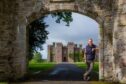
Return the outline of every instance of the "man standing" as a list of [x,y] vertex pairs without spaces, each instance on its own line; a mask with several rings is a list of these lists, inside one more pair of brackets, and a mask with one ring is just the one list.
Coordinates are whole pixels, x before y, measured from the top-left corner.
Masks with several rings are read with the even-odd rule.
[[88,42],[88,44],[85,49],[85,61],[87,65],[87,69],[85,73],[84,74],[84,80],[89,80],[90,79],[90,75],[93,68],[95,58],[96,52],[96,45],[94,45],[93,40],[94,39],[89,39]]

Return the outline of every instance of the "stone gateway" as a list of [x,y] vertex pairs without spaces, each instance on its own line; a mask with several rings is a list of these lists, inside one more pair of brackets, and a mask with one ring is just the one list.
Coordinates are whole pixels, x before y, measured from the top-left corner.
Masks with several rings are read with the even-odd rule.
[[126,83],[126,68],[125,64],[126,58],[126,28],[126,0],[0,0],[0,80],[7,80],[11,79],[16,80],[20,78],[24,77],[27,72],[27,66],[28,60],[27,62],[28,50],[28,43],[27,26],[32,22],[35,20],[52,12],[61,11],[67,11],[76,12],[81,14],[86,15],[97,21],[99,23],[100,37],[100,43],[99,48],[100,46],[99,67],[100,67],[99,72],[99,80],[113,81],[117,81],[121,82]]

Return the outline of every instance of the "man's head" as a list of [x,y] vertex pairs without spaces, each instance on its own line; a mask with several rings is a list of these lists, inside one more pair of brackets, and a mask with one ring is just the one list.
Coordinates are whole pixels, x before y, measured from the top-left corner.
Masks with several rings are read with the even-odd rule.
[[88,40],[88,45],[93,45],[93,39],[91,38],[89,39]]

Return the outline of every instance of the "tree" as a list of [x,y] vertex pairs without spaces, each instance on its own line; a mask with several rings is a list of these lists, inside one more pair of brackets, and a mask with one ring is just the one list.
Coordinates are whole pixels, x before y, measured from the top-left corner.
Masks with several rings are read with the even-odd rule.
[[66,11],[64,12],[56,12],[51,14],[53,18],[56,18],[56,23],[60,23],[61,21],[66,22],[66,26],[70,26],[70,24],[73,20],[72,16],[72,12]]
[[33,53],[39,49],[42,50],[42,44],[44,44],[46,40],[47,39],[48,39],[47,35],[50,33],[45,29],[49,26],[47,25],[46,24],[43,20],[44,20],[44,17],[43,17],[38,20],[33,21],[29,26],[29,49],[30,53],[29,60],[31,60],[33,56]]
[[76,51],[74,55],[76,56],[74,58],[75,62],[82,62],[83,60],[83,52],[77,51],[77,53]]
[[[38,50],[38,49],[43,50],[42,44],[43,45],[45,43],[48,38],[48,36],[49,32],[45,29],[50,25],[47,25],[44,21],[44,19],[46,16],[42,17],[41,18],[36,20],[29,24],[28,28],[29,30],[29,57],[28,57],[30,61],[33,57],[33,53]],[[66,26],[69,26],[73,19],[72,18],[72,13],[70,12],[58,12],[51,14],[53,18],[57,18],[56,21],[56,23],[61,23],[59,22],[63,21],[67,23]]]
[[79,54],[80,56],[79,52],[75,52],[75,55],[74,53],[75,57],[74,58],[75,62],[78,62],[79,60]]
[[84,56],[83,52],[80,52],[79,55],[79,62],[82,62],[83,60],[83,54]]
[[74,53],[69,53],[69,57],[72,59],[74,59]]
[[40,52],[34,52],[33,59],[31,61],[36,63],[41,62],[42,62],[42,56]]

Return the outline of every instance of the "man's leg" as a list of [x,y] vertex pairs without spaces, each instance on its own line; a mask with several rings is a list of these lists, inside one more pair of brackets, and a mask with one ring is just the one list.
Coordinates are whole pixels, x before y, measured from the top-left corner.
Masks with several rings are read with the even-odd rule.
[[87,78],[90,74],[93,68],[93,61],[87,61],[87,69],[89,69],[85,72],[84,76],[84,80],[87,79]]
[[87,66],[86,71],[88,71],[90,67],[90,64],[87,60],[86,64]]

